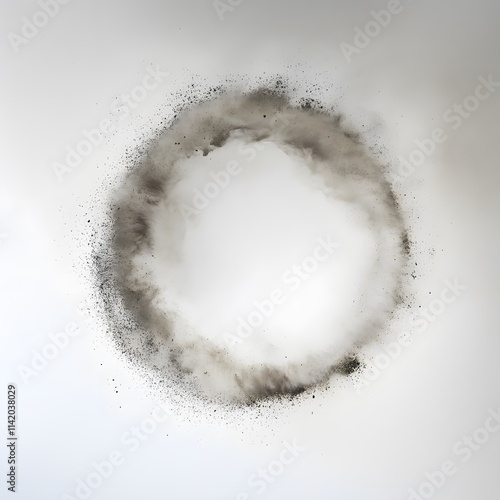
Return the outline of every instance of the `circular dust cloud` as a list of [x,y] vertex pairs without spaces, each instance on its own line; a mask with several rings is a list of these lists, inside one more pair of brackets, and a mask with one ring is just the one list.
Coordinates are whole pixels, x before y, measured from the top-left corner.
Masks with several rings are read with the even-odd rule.
[[171,125],[156,136],[122,184],[111,202],[108,246],[96,254],[96,269],[111,331],[118,347],[134,362],[182,391],[215,401],[244,404],[275,397],[292,396],[328,382],[332,376],[345,376],[358,369],[357,350],[381,334],[401,300],[408,246],[404,219],[382,168],[365,149],[356,134],[344,128],[342,117],[310,105],[293,106],[283,90],[262,88],[248,93],[225,92],[180,111]]

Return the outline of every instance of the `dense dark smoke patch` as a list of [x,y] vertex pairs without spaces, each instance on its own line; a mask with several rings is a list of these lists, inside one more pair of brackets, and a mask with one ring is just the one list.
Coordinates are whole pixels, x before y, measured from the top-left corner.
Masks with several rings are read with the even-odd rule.
[[343,116],[312,99],[291,99],[281,80],[246,93],[214,88],[200,100],[175,111],[174,120],[156,135],[138,157],[110,203],[108,231],[94,253],[94,269],[110,332],[119,350],[142,369],[179,394],[230,405],[253,404],[267,400],[294,397],[328,385],[332,377],[349,376],[361,368],[356,352],[381,334],[405,296],[410,238],[395,194],[385,178],[383,167],[366,151],[359,134],[346,126]]

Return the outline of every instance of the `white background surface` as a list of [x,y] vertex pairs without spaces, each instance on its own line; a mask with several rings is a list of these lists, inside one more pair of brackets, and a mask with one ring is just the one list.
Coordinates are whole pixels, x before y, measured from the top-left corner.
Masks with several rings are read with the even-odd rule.
[[[51,499],[74,494],[77,478],[85,478],[92,470],[92,462],[105,460],[113,450],[121,451],[126,461],[91,494],[96,499],[174,498],[235,499],[241,491],[253,498],[375,500],[404,499],[447,459],[457,464],[457,471],[432,498],[496,500],[500,488],[500,433],[492,434],[465,464],[453,450],[457,442],[484,424],[490,408],[499,411],[498,256],[498,148],[499,88],[455,130],[442,120],[444,111],[474,92],[480,76],[500,79],[498,19],[500,8],[494,1],[401,2],[402,11],[348,63],[339,44],[353,42],[356,25],[362,29],[371,18],[370,10],[386,9],[387,2],[298,2],[245,0],[220,20],[211,2],[109,1],[71,1],[16,53],[7,37],[10,32],[20,34],[24,16],[31,18],[41,7],[35,2],[4,2],[1,19],[4,80],[2,88],[2,152],[0,192],[1,324],[4,343],[2,351],[3,415],[8,382],[18,385],[18,499]],[[77,272],[84,215],[96,189],[104,183],[115,158],[121,158],[144,124],[157,123],[168,110],[167,92],[180,88],[193,77],[215,82],[229,74],[244,74],[256,79],[262,73],[319,76],[324,85],[329,74],[342,89],[342,105],[365,109],[380,116],[390,151],[405,157],[437,126],[447,131],[449,137],[401,187],[410,196],[416,196],[420,219],[414,230],[436,249],[419,282],[418,304],[425,306],[444,289],[444,280],[458,278],[467,288],[380,376],[358,394],[350,385],[285,414],[259,436],[238,423],[188,425],[178,418],[165,422],[134,452],[120,441],[123,434],[144,420],[156,403],[124,364],[118,361],[76,309],[87,293]],[[55,161],[63,161],[66,147],[78,144],[84,129],[95,127],[109,112],[115,99],[141,82],[148,68],[158,65],[172,74],[117,126],[117,130],[60,184],[51,168]],[[36,376],[25,383],[18,370],[49,342],[48,333],[60,331],[73,320],[80,325],[80,334]],[[247,482],[252,475],[278,457],[284,442],[295,440],[305,449],[261,495]],[[1,496],[12,495],[2,483]]]

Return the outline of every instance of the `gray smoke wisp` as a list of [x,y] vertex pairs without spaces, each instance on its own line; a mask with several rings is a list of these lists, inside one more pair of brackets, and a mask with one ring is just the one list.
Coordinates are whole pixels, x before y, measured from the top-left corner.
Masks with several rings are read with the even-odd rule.
[[110,237],[95,257],[100,292],[105,299],[110,328],[119,349],[144,369],[157,373],[166,384],[177,384],[182,390],[216,400],[244,404],[266,398],[293,395],[326,383],[333,376],[347,375],[358,367],[356,352],[381,333],[402,300],[408,249],[408,240],[404,218],[381,165],[367,152],[356,133],[346,129],[343,117],[312,103],[292,103],[282,88],[262,88],[245,94],[228,90],[180,111],[171,125],[156,136],[115,194],[110,207]]

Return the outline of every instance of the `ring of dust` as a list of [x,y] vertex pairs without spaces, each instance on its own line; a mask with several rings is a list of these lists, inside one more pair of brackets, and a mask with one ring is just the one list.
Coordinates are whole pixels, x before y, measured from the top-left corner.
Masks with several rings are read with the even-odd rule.
[[243,404],[297,394],[324,384],[334,376],[347,375],[358,367],[356,352],[383,331],[401,300],[409,245],[404,220],[383,168],[368,154],[355,133],[345,129],[342,116],[309,106],[293,106],[283,91],[263,88],[247,93],[226,92],[183,110],[172,124],[154,139],[112,199],[109,244],[105,253],[99,251],[95,259],[101,294],[106,297],[109,327],[120,350],[163,383],[185,393],[215,401]]

